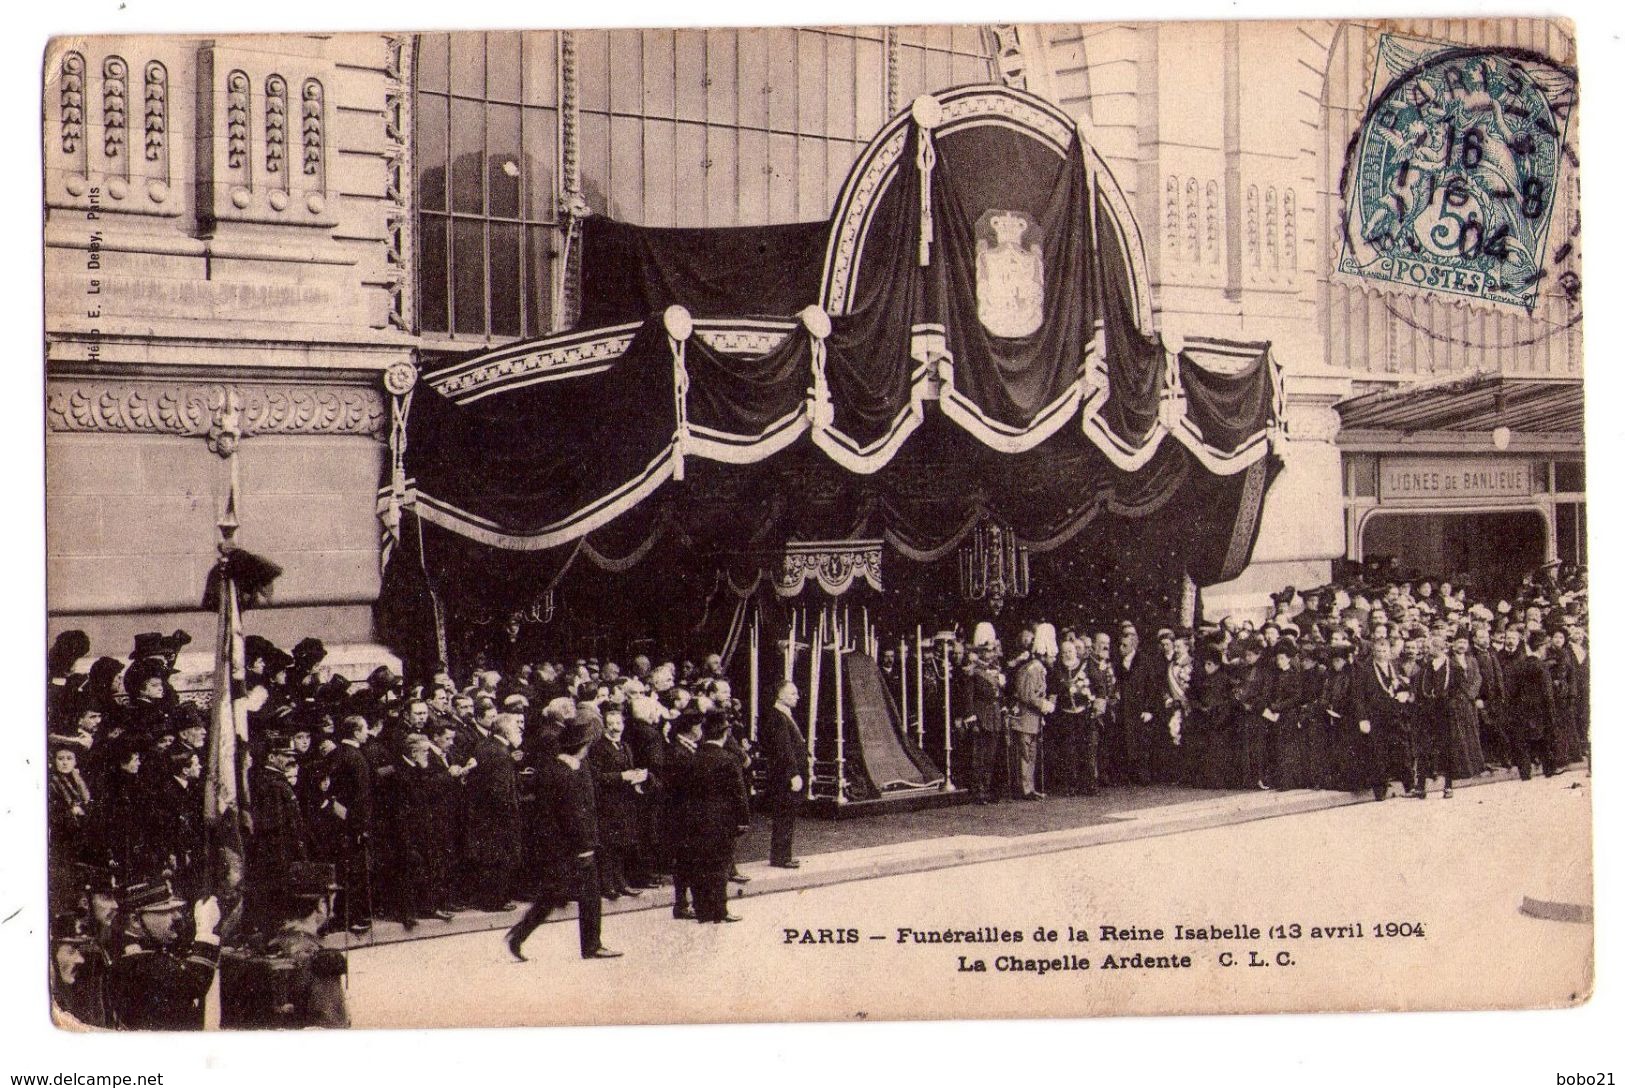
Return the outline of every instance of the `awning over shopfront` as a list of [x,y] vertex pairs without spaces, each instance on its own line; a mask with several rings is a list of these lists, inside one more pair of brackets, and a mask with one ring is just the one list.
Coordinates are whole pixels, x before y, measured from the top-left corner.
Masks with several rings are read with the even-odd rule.
[[1476,373],[1465,377],[1366,393],[1343,401],[1336,406],[1342,421],[1338,444],[1348,449],[1379,451],[1393,448],[1393,443],[1432,436],[1442,442],[1462,441],[1474,434],[1491,434],[1504,426],[1524,449],[1538,442],[1541,449],[1581,448],[1583,443],[1584,393],[1581,380],[1503,376],[1498,374]]
[[1139,236],[1113,179],[1064,113],[1040,99],[1005,87],[969,87],[922,99],[888,125],[856,161],[828,223],[718,230],[657,230],[604,221],[588,224],[581,243],[583,310],[599,326],[427,366],[397,405],[393,473],[380,498],[391,552],[425,575],[435,592],[487,608],[553,587],[580,558],[609,573],[680,552],[692,573],[708,567],[742,590],[791,541],[877,538],[918,564],[945,560],[984,518],[1012,528],[1020,545],[1040,554],[1075,544],[1086,528],[1167,511],[1170,553],[1155,560],[1204,584],[1234,576],[1250,557],[1261,503],[1276,464],[1268,455],[1281,409],[1280,374],[1266,344],[1199,338],[1169,344],[1155,334]]

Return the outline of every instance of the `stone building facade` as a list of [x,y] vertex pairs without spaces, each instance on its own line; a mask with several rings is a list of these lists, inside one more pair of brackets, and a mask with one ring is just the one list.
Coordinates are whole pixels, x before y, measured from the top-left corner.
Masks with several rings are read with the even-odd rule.
[[284,565],[275,607],[256,613],[255,627],[280,643],[311,633],[369,659],[381,553],[376,501],[392,417],[385,373],[433,357],[567,328],[575,311],[573,224],[590,213],[656,226],[721,226],[823,219],[864,143],[919,93],[990,80],[1015,84],[1065,107],[1111,168],[1138,218],[1160,326],[1174,338],[1191,332],[1271,341],[1287,375],[1286,469],[1270,494],[1252,568],[1206,595],[1209,611],[1256,605],[1279,584],[1324,582],[1335,558],[1358,557],[1380,491],[1361,487],[1401,455],[1522,458],[1547,484],[1512,505],[1541,514],[1553,554],[1566,507],[1571,546],[1584,546],[1579,433],[1515,433],[1503,449],[1484,433],[1342,435],[1336,405],[1356,394],[1478,373],[1575,385],[1580,376],[1577,300],[1553,298],[1529,318],[1393,299],[1333,279],[1342,153],[1364,107],[1372,46],[1379,32],[1530,47],[1572,64],[1573,35],[1555,22],[1508,20],[1372,26],[1331,22],[624,31],[73,39],[52,44],[43,93],[45,168],[48,594],[50,631],[84,627],[99,652],[122,651],[135,631],[184,627],[207,643],[213,620],[197,611],[227,484],[223,445],[241,435],[241,542]]

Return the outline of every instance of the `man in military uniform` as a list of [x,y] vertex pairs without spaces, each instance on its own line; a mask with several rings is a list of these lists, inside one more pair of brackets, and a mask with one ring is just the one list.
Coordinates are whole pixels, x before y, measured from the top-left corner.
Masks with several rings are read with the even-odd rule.
[[995,773],[999,763],[998,750],[1004,727],[999,695],[1005,683],[1005,675],[998,666],[999,645],[994,641],[983,641],[974,647],[965,669],[970,692],[970,721],[974,741],[971,786],[973,797],[979,804],[989,804],[1002,798],[1006,789],[996,787],[994,783],[1004,781]]
[[248,844],[248,925],[252,930],[275,924],[283,912],[283,885],[292,865],[306,859],[309,847],[304,821],[295,787],[299,770],[294,749],[285,735],[270,738],[264,764],[252,767],[249,773],[252,822],[252,831]]
[[193,936],[189,942],[182,939],[180,924],[188,902],[176,896],[167,880],[130,886],[121,905],[125,915],[124,946],[112,966],[107,989],[111,1023],[122,1028],[144,1030],[201,1030],[204,1026],[204,1000],[213,983],[219,958],[219,905],[213,895],[199,900],[192,906]]
[[1091,694],[1091,712],[1098,743],[1098,782],[1104,785],[1125,784],[1128,769],[1125,763],[1124,735],[1120,709],[1120,675],[1113,659],[1111,636],[1104,630],[1093,635],[1091,643],[1092,652],[1083,665]]
[[53,917],[51,927],[51,996],[53,1017],[60,1026],[72,1028],[104,1028],[109,1026],[105,1002],[105,973],[98,972],[92,965],[99,954],[94,937],[87,930],[82,916],[72,911]]
[[221,960],[221,1021],[223,1027],[266,1028],[350,1027],[343,983],[348,967],[343,952],[324,948],[319,935],[331,916],[331,898],[339,889],[332,864],[296,862],[289,866],[284,878],[283,908],[275,931],[258,952],[228,952]]
[[1048,668],[1053,663],[1055,638],[1052,625],[1039,624],[1039,635],[1034,639],[1027,657],[1015,674],[1013,715],[1010,723],[1011,741],[1018,767],[1020,796],[1021,800],[1037,800],[1043,797],[1036,780],[1038,748],[1044,717],[1055,710],[1056,702],[1048,694]]

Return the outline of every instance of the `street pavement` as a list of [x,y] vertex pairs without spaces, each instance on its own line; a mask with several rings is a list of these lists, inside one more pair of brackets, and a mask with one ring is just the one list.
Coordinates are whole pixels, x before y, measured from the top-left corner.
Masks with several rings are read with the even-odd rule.
[[[573,922],[548,923],[525,946],[530,963],[512,962],[496,932],[468,932],[351,951],[349,1001],[357,1027],[1095,1015],[1177,1012],[1545,1007],[1577,1003],[1591,991],[1593,926],[1582,919],[1591,904],[1591,779],[1582,767],[1550,780],[1482,782],[1445,798],[1356,803],[1348,794],[1184,794],[1153,805],[1100,810],[1093,822],[1020,834],[966,833],[808,853],[803,870],[763,873],[732,906],[741,923],[709,926],[673,920],[665,908],[608,915],[604,942],[626,954],[619,961],[581,961]],[[1023,933],[1024,941],[919,943],[899,932]]]
[[[797,821],[795,852],[803,867],[792,872],[767,866],[770,819],[759,815],[735,846],[739,869],[750,882],[730,884],[731,895],[746,896],[931,869],[1290,814],[1370,801],[1369,794],[1306,790],[1280,792],[1208,790],[1169,786],[1106,788],[1093,797],[1051,797],[1038,802],[1005,801],[988,806],[961,804],[914,811],[898,811],[834,820],[805,817]],[[379,919],[368,934],[359,938],[340,932],[327,940],[335,948],[437,938],[456,933],[508,928],[521,912],[460,911],[450,923],[424,921],[408,931],[396,922]],[[606,913],[669,908],[671,892],[663,889],[603,904]],[[1492,772],[1476,782],[1496,781],[1509,772]]]

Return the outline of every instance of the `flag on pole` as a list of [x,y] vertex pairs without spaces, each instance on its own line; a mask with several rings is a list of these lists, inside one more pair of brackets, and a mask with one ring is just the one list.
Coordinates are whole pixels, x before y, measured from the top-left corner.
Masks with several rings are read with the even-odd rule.
[[232,904],[227,897],[240,898],[244,855],[241,827],[241,804],[246,800],[242,777],[247,749],[244,646],[240,603],[228,553],[221,558],[215,675],[213,689],[213,707],[204,794],[204,824],[207,833],[214,890],[222,899],[223,914]]
[[[232,936],[242,917],[246,861],[245,838],[249,754],[247,724],[248,706],[242,609],[269,595],[270,587],[281,571],[276,564],[235,546],[237,492],[235,462],[225,510],[220,522],[219,558],[205,588],[203,605],[217,614],[216,657],[204,787],[203,809],[210,891],[218,898],[221,918],[220,935],[223,943]],[[219,977],[217,973],[204,1004],[204,1028],[212,1031],[220,1026]]]

